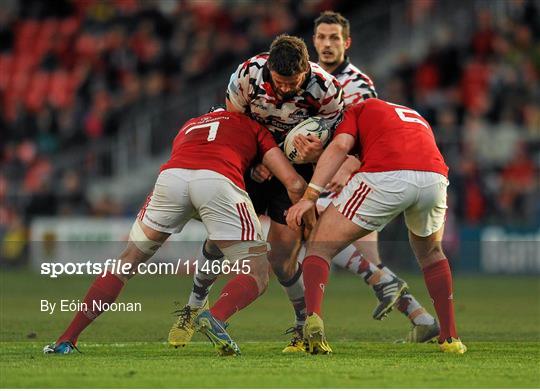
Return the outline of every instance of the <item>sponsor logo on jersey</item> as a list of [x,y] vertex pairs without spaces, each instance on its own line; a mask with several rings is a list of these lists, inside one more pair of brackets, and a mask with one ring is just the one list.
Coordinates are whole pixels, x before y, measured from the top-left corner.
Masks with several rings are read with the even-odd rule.
[[252,106],[258,109],[266,111],[270,110],[268,105],[261,104],[254,101],[252,103],[251,101],[251,106]]
[[289,118],[300,121],[300,122],[305,119],[306,119],[306,114],[305,110],[299,109],[298,109],[293,112],[294,113],[289,114]]

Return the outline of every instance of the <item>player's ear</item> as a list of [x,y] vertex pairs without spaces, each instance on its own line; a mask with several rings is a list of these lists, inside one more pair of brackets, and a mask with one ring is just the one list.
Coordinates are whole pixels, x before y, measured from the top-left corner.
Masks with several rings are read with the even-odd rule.
[[348,50],[350,48],[352,41],[351,37],[349,36],[345,41],[345,50]]

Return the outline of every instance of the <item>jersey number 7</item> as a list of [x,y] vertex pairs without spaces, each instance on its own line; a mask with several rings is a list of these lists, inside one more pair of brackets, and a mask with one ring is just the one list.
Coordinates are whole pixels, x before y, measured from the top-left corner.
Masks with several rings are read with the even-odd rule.
[[216,138],[218,129],[220,124],[218,120],[213,122],[209,122],[209,123],[191,126],[190,127],[186,129],[185,134],[186,135],[190,133],[190,132],[194,130],[199,129],[209,128],[209,132],[208,134],[207,141],[214,141]]

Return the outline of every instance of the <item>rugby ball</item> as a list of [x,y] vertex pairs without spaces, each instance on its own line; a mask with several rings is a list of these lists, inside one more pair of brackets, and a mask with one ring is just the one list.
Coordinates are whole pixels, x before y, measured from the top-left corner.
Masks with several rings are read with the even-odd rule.
[[318,117],[310,117],[297,125],[289,131],[284,141],[283,149],[285,154],[290,161],[297,164],[300,160],[297,150],[293,143],[296,136],[300,134],[307,136],[308,135],[313,135],[320,139],[325,146],[330,137],[330,131],[324,120]]

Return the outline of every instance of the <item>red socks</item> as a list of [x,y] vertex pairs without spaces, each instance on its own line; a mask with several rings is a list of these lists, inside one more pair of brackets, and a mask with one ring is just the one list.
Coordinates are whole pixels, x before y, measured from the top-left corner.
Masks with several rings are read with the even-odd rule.
[[244,308],[254,301],[259,295],[259,290],[255,279],[251,276],[242,274],[235,277],[228,282],[223,289],[219,298],[210,310],[211,314],[217,319],[221,321],[225,321],[238,311]]
[[110,304],[114,302],[119,294],[124,284],[118,277],[112,274],[107,274],[105,277],[99,276],[90,287],[84,299],[87,309],[86,311],[79,311],[63,334],[55,341],[58,343],[65,341],[70,341],[75,345],[80,334],[94,319],[100,315],[102,311],[100,311],[94,307],[94,302],[99,303],[106,303]]
[[304,285],[305,287],[305,293],[306,311],[308,316],[313,313],[317,313],[320,317],[322,314],[321,307],[324,294],[324,290],[328,280],[330,267],[328,262],[326,262],[323,258],[313,255],[312,255],[305,258],[302,264]]
[[424,280],[433,303],[439,320],[441,329],[439,337],[439,343],[450,337],[458,338],[455,322],[452,287],[452,277],[450,267],[447,259],[445,259],[423,268]]

